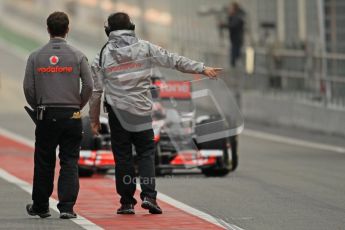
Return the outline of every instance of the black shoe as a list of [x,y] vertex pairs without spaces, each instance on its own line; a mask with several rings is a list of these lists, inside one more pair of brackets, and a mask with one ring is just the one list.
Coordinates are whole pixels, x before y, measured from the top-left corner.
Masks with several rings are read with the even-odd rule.
[[150,197],[145,197],[143,200],[141,207],[145,209],[149,210],[149,213],[154,214],[162,214],[162,210],[161,209],[158,205],[155,199],[149,198]]
[[26,207],[26,212],[27,210],[28,215],[33,216],[39,216],[41,218],[46,218],[51,216],[49,209],[44,211],[37,211],[33,209],[33,205],[32,204],[28,204]]
[[134,205],[132,204],[122,204],[120,208],[117,210],[117,214],[135,214],[134,207]]
[[135,214],[134,207],[134,205],[132,204],[122,204],[120,208],[118,209],[116,213],[119,214],[125,214],[125,215],[127,214],[132,215],[130,214]]
[[72,211],[73,212],[61,212],[60,214],[60,218],[63,219],[70,219],[77,218],[77,214],[76,213]]

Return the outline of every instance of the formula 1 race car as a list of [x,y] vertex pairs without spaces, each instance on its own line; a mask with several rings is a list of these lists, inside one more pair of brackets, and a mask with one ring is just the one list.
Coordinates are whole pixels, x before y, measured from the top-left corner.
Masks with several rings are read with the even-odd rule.
[[[219,115],[202,114],[194,109],[191,98],[190,89],[191,85],[187,82],[179,81],[172,81],[164,82],[165,87],[160,87],[161,82],[158,80],[154,80],[154,85],[161,90],[153,90],[151,95],[155,98],[154,103],[152,116],[153,120],[152,126],[154,131],[154,138],[156,149],[155,155],[156,175],[162,175],[171,174],[174,169],[186,169],[199,168],[204,175],[209,176],[224,176],[237,168],[238,160],[237,136],[225,137],[218,139],[199,143],[194,136],[197,131],[197,127],[204,124],[219,120]],[[91,134],[90,121],[88,117],[83,117],[83,137],[81,147],[79,165],[79,172],[80,176],[91,176],[96,172],[105,172],[109,169],[114,168],[115,163],[111,149],[110,130],[107,118],[101,117],[101,134],[96,137]],[[177,131],[183,130],[183,137],[175,138],[169,122],[177,117],[180,123]],[[179,107],[179,111],[168,109],[165,105],[167,100],[173,98],[178,101]],[[188,139],[193,141],[187,146],[194,146],[187,148],[179,148],[179,146],[185,146]],[[135,159],[135,151],[133,150]]]

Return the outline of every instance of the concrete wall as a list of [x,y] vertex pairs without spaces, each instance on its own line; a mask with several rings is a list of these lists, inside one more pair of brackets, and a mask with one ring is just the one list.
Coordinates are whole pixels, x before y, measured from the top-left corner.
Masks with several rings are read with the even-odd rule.
[[297,127],[320,132],[345,136],[345,110],[333,109],[318,105],[314,105],[296,101],[286,98],[276,97],[272,95],[264,95],[258,92],[245,92],[242,97],[242,110],[244,115],[247,119],[266,123],[274,125],[279,125]]

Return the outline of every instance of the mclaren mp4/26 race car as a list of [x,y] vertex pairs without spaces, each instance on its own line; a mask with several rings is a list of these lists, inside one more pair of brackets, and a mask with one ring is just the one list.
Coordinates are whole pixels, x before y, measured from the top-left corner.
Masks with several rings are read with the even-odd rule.
[[[224,176],[238,167],[238,134],[243,130],[243,120],[235,102],[233,102],[231,93],[221,79],[216,81],[205,79],[191,81],[178,79],[166,80],[160,76],[151,78],[152,82],[151,93],[153,101],[152,124],[156,149],[155,155],[156,175],[163,175],[170,174],[179,169],[200,169],[205,176]],[[93,137],[90,126],[90,121],[88,117],[83,117],[83,137],[80,154],[79,167],[80,176],[90,176],[97,172],[105,172],[109,169],[113,169],[115,164],[111,149],[110,130],[107,117],[103,116],[101,120],[101,134]],[[136,155],[133,147],[134,160]]]

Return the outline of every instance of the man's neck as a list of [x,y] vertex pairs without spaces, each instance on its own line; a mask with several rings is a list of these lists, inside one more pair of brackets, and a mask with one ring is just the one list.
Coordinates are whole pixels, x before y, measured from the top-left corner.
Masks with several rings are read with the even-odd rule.
[[57,36],[50,36],[50,39],[65,39],[65,37]]

